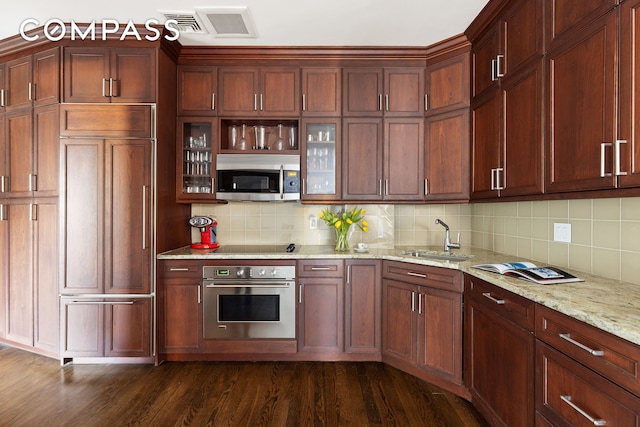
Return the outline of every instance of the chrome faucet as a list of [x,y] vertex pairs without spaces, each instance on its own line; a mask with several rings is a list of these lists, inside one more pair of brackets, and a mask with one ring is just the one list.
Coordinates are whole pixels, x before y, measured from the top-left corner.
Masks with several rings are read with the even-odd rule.
[[450,237],[450,230],[448,225],[439,219],[436,219],[435,222],[437,224],[442,225],[445,229],[444,252],[450,252],[452,248],[453,249],[459,249],[460,247],[460,234],[458,231],[457,242],[455,243],[451,242]]

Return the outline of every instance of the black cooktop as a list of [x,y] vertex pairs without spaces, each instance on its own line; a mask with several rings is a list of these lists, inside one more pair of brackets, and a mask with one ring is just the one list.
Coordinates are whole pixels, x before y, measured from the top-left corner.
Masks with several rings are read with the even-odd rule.
[[275,245],[228,245],[220,244],[219,248],[215,251],[216,253],[231,254],[249,254],[253,253],[260,254],[284,254],[297,252],[299,247],[285,244]]

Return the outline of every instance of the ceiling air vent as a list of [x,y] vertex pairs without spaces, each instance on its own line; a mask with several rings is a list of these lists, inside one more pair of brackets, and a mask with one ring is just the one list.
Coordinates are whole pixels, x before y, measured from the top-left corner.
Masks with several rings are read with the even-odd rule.
[[249,12],[248,7],[211,7],[207,8],[200,8],[196,9],[196,13],[201,19],[207,29],[218,37],[234,38],[236,37],[253,38],[257,37],[257,33]]
[[199,34],[208,34],[209,32],[201,22],[199,18],[192,12],[160,12],[165,16],[166,20],[170,20],[169,19],[177,21],[177,28],[180,33]]

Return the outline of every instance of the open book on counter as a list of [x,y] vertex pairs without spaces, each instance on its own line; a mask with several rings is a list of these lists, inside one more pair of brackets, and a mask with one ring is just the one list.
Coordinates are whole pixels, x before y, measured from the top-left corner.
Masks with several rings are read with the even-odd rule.
[[552,284],[574,282],[579,282],[583,280],[568,273],[558,268],[548,266],[540,267],[530,262],[510,262],[512,263],[485,264],[473,265],[472,267],[483,270],[524,279],[540,284]]

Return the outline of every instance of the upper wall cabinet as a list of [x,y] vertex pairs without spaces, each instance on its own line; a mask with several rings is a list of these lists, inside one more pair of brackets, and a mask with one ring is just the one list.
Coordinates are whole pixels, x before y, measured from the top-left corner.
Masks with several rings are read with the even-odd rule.
[[519,0],[502,15],[500,20],[485,33],[478,41],[474,42],[472,50],[473,89],[474,98],[490,88],[497,88],[500,80],[541,58],[543,54],[543,0]]
[[415,67],[411,68],[349,68],[343,69],[343,116],[359,117],[407,117],[424,115],[424,68]]
[[178,115],[213,115],[217,114],[216,96],[217,92],[217,67],[207,66],[178,66]]
[[342,89],[341,68],[302,68],[302,115],[312,117],[333,117],[341,115]]
[[427,115],[434,115],[461,108],[469,107],[470,97],[469,53],[467,52],[448,59],[428,65],[426,71],[426,88],[425,107]]
[[64,101],[70,103],[150,103],[156,101],[156,52],[154,48],[107,48],[69,47],[64,50]]
[[238,116],[245,117],[260,116],[283,117],[295,117],[300,115],[300,69],[296,67],[266,67],[262,68],[242,67],[220,67],[218,71],[220,98],[220,107],[219,114],[225,116]]
[[547,51],[556,44],[566,37],[570,37],[572,33],[584,26],[607,11],[614,8],[619,1],[617,0],[587,0],[575,1],[553,0],[546,0],[545,13],[546,13],[545,22],[545,37]]
[[0,106],[4,107],[7,112],[59,102],[59,87],[60,55],[58,47],[4,63],[4,73],[0,72],[0,78],[3,78],[3,83],[0,83]]

